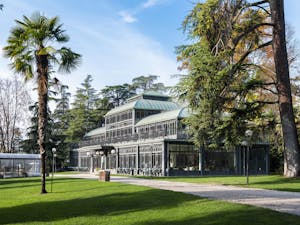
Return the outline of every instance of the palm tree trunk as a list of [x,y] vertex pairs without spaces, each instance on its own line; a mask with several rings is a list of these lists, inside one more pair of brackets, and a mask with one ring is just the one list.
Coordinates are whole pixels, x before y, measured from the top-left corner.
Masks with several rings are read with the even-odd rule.
[[47,114],[48,92],[48,60],[47,55],[36,55],[37,68],[38,76],[37,83],[38,81],[38,128],[39,142],[39,146],[41,158],[41,184],[42,182],[41,190],[41,194],[46,193],[47,193],[46,188],[46,159],[45,136],[45,131],[47,123]]
[[279,100],[279,108],[282,127],[283,138],[284,142],[284,175],[290,177],[294,177],[298,175],[299,169],[299,148],[297,135],[297,131],[295,123],[292,101],[289,73],[289,68],[287,56],[285,33],[284,6],[283,0],[270,0],[270,4],[272,23],[274,24],[273,31],[273,50],[274,56],[275,68],[277,79],[277,88]]

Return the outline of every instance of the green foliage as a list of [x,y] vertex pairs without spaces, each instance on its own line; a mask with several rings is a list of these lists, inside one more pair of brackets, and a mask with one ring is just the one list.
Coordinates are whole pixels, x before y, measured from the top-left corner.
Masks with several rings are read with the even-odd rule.
[[20,143],[20,145],[24,152],[28,153],[37,154],[39,153],[38,138],[38,116],[37,118],[38,110],[38,106],[37,101],[34,105],[30,106],[29,105],[29,110],[33,116],[31,119],[31,126],[27,128],[27,135],[26,133],[27,138]]
[[156,91],[165,92],[168,88],[163,85],[165,84],[161,83],[155,83],[159,76],[155,75],[150,75],[146,76],[139,76],[135,78],[133,78],[131,86],[133,90],[137,93],[139,93],[147,91]]
[[89,131],[100,126],[101,121],[104,113],[97,109],[99,101],[98,93],[97,95],[95,90],[92,86],[92,80],[93,80],[91,75],[87,75],[84,81],[81,85],[81,88],[78,88],[76,92],[74,101],[72,104],[72,108],[69,112],[70,119],[69,126],[65,134],[67,135],[67,141],[71,143],[75,143],[79,142],[84,135]]
[[244,133],[250,121],[258,120],[268,99],[256,93],[267,85],[267,80],[260,76],[261,67],[255,62],[254,52],[263,54],[262,49],[270,44],[265,27],[268,16],[264,10],[255,7],[246,1],[229,1],[209,0],[204,3],[197,3],[192,11],[188,14],[183,23],[183,29],[193,44],[177,47],[178,60],[182,62],[181,69],[188,69],[188,75],[183,78],[177,86],[178,95],[188,101],[193,113],[186,121],[193,140],[198,146],[204,145],[216,148],[219,144],[228,146],[238,144],[244,137]]
[[62,28],[62,24],[59,24],[59,17],[47,18],[39,13],[35,13],[29,18],[23,15],[23,20],[16,20],[16,26],[11,31],[11,33],[7,41],[8,45],[3,48],[5,56],[13,60],[11,65],[15,72],[23,74],[26,80],[31,79],[34,77],[36,69],[36,56],[46,55],[51,66],[58,65],[60,71],[67,72],[71,72],[71,70],[77,67],[80,62],[80,55],[63,46],[63,47],[56,49],[54,43],[65,43],[70,39]]
[[57,154],[56,161],[56,167],[62,169],[69,157],[70,143],[67,142],[67,137],[66,133],[70,123],[70,101],[71,93],[68,92],[68,88],[70,88],[66,85],[61,85],[59,91],[59,97],[55,99],[56,105],[56,107],[54,111],[51,115],[53,125],[52,126],[51,138],[54,144],[57,151],[56,154]]
[[[63,167],[69,155],[70,146],[66,141],[66,137],[65,133],[69,125],[69,99],[71,94],[67,92],[68,86],[64,85],[61,86],[59,93],[56,92],[51,90],[52,85],[49,90],[50,96],[50,100],[56,102],[56,107],[53,113],[48,108],[48,118],[47,125],[45,133],[46,150],[48,157],[47,161],[48,169],[52,168],[52,148],[56,148],[57,152],[56,162],[56,166],[58,169]],[[38,154],[39,152],[38,139],[38,106],[37,102],[28,108],[32,112],[31,125],[27,130],[26,139],[22,141],[21,146],[24,152]],[[58,93],[60,96],[60,98],[57,97]]]
[[108,101],[110,106],[109,107],[111,108],[119,106],[122,104],[129,98],[136,94],[136,93],[132,85],[126,83],[122,85],[107,86],[100,91],[101,96]]

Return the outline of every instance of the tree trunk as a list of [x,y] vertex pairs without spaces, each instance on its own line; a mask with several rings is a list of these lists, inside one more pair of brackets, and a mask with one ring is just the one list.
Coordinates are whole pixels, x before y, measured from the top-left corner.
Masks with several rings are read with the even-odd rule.
[[36,55],[37,68],[38,76],[37,80],[38,84],[38,128],[39,146],[41,158],[41,194],[46,193],[47,193],[46,188],[46,159],[45,136],[45,130],[47,123],[47,113],[48,91],[48,60],[47,55]]
[[283,138],[284,144],[284,175],[290,177],[294,177],[298,175],[299,169],[299,148],[296,128],[293,110],[291,91],[290,85],[289,70],[286,45],[285,32],[284,7],[283,0],[270,0],[270,4],[272,23],[274,24],[273,31],[273,48],[275,68],[277,80],[277,88],[279,100],[279,108],[282,127]]

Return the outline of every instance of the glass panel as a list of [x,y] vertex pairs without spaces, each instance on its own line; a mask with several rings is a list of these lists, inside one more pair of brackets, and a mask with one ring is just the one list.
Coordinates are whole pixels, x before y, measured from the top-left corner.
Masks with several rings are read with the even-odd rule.
[[193,171],[198,171],[199,169],[199,152],[195,150],[194,146],[193,145],[175,144],[170,144],[169,147],[169,166],[171,170]]
[[12,175],[13,171],[13,159],[1,159],[1,170],[0,170],[2,175],[5,177],[8,176],[12,176],[13,174]]
[[204,155],[204,170],[206,173],[221,174],[230,174],[235,172],[236,168],[234,161],[234,152],[214,152],[206,151]]
[[24,176],[35,176],[39,175],[40,171],[40,161],[38,160],[33,160],[27,159],[25,160],[24,161],[24,169],[25,173]]
[[162,167],[161,163],[162,155],[161,153],[154,153],[153,156],[153,168],[160,168]]

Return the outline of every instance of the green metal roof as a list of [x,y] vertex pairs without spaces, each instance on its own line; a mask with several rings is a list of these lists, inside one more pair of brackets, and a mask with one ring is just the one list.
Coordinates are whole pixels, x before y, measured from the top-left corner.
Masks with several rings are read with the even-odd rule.
[[137,126],[141,126],[150,124],[175,119],[185,118],[189,116],[189,113],[187,108],[181,108],[175,110],[164,112],[149,116],[139,121],[136,125]]
[[129,102],[139,99],[149,97],[157,97],[162,99],[160,100],[164,100],[167,101],[170,97],[159,92],[155,91],[145,91],[144,93],[136,95],[128,99],[127,98],[127,102]]
[[85,137],[89,137],[105,133],[106,131],[105,127],[99,127],[101,128],[97,128],[88,132],[85,136]]
[[177,104],[173,102],[167,101],[162,101],[146,99],[138,99],[135,101],[129,102],[121,106],[115,108],[109,111],[105,116],[107,116],[118,113],[124,111],[132,109],[139,109],[150,110],[169,111],[174,110],[179,108],[180,106]]

